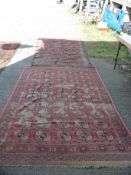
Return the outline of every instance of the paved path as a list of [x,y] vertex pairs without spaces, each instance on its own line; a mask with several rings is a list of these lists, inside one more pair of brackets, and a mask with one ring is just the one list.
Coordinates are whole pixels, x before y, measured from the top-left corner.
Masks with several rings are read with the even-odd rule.
[[69,15],[63,11],[63,7],[62,3],[61,5],[56,4],[56,0],[38,0],[40,1],[34,0],[22,0],[18,1],[16,0],[12,0],[11,2],[7,0],[5,0],[1,3],[0,10],[0,40],[26,40],[34,38],[36,39],[40,37],[44,38],[67,39],[73,39],[78,40],[82,39],[82,34],[79,29],[76,28],[76,20]]
[[131,130],[131,106],[131,73],[129,72],[125,72],[121,71],[118,69],[113,69],[114,62],[111,60],[95,59],[91,59],[92,64],[96,67],[106,85],[107,86],[110,93],[113,98],[114,101],[118,109],[122,116],[124,121],[130,130]]
[[[9,64],[5,71],[0,74],[0,111],[2,110],[5,103],[15,84],[18,77],[25,66],[30,66],[32,62],[32,58],[37,48],[37,38],[49,38],[75,40],[79,41],[84,39],[81,32],[76,26],[77,26],[75,18],[71,17],[63,11],[63,6],[55,4],[55,1],[52,0],[45,2],[45,0],[40,0],[39,3],[35,0],[33,2],[30,0],[28,2],[24,0],[20,2],[13,0],[13,2],[9,2],[5,0],[3,5],[0,10],[0,21],[1,25],[0,32],[1,33],[0,40],[15,41],[20,41],[22,44],[15,55],[12,60]],[[104,75],[104,71],[102,71],[102,65],[99,65],[98,67],[102,75]],[[126,122],[129,127],[130,120],[127,116]],[[111,82],[109,77],[105,75],[103,77],[106,81],[106,77]],[[8,12],[8,14],[5,14],[5,10],[2,9],[6,9]],[[97,62],[93,61],[93,62],[97,67]],[[122,108],[121,109],[124,115],[125,114]],[[1,20],[4,18],[6,20]],[[111,70],[111,66],[110,68],[109,70]],[[123,81],[123,79],[120,80]],[[115,100],[115,95],[114,98]],[[128,115],[129,117],[129,112]]]

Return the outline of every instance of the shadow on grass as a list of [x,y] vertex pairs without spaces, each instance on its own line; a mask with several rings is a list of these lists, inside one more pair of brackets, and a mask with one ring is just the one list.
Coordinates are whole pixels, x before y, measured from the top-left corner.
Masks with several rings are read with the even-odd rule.
[[[99,42],[91,42],[86,41],[82,43],[84,44],[85,55],[90,58],[102,58],[115,59],[118,49],[118,42],[107,42],[103,41]],[[131,53],[130,55],[128,49],[124,46],[122,46],[119,53],[119,58],[122,59],[131,59]]]

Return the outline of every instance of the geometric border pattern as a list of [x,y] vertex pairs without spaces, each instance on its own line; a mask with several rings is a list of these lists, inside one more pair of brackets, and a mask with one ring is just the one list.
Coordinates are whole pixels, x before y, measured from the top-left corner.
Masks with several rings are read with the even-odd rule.
[[[115,106],[111,97],[99,75],[94,68],[83,69],[75,68],[61,68],[56,67],[54,68],[36,67],[34,68],[25,68],[19,79],[13,92],[9,99],[7,104],[1,114],[0,121],[0,164],[20,165],[33,164],[39,165],[46,164],[70,164],[72,161],[75,164],[80,164],[81,162],[100,161],[122,161],[120,160],[130,161],[131,157],[131,134],[130,132],[122,120]],[[79,134],[80,138],[85,138],[81,139],[77,142],[71,141],[74,135],[73,130],[78,129],[75,124],[80,124],[83,132],[90,133],[90,131],[95,130],[90,123],[86,123],[88,117],[82,120],[82,122],[78,122],[78,117],[80,121],[83,117],[83,112],[81,118],[77,116],[78,112],[72,118],[69,109],[67,113],[70,115],[63,119],[58,115],[56,117],[55,112],[58,114],[58,109],[52,112],[49,108],[47,112],[53,114],[47,117],[46,113],[43,113],[44,123],[44,131],[57,133],[59,130],[63,130],[64,135],[59,134],[64,141],[58,140],[57,143],[54,142],[46,136],[37,131],[40,141],[33,136],[27,137],[22,133],[17,133],[17,138],[10,134],[17,128],[25,128],[25,125],[30,122],[31,124],[35,121],[34,125],[36,125],[36,119],[34,119],[35,113],[32,116],[23,112],[23,107],[28,106],[30,101],[29,94],[34,91],[37,93],[37,97],[33,97],[35,101],[39,100],[39,93],[42,93],[43,88],[46,90],[48,106],[52,103],[51,98],[55,101],[61,100],[60,99],[66,103],[66,99],[69,107],[73,101],[72,96],[73,98],[72,91],[77,83],[77,89],[81,96],[77,96],[78,106],[80,106],[82,99],[82,102],[96,105],[98,110],[98,105],[106,111],[106,112],[102,120],[106,123],[109,118],[110,121],[108,133],[103,133],[99,131],[98,133],[97,142],[95,135],[93,140],[91,142],[92,136],[88,135]],[[46,83],[44,85],[43,82],[53,83],[52,87],[57,89],[58,93],[53,89],[49,90]],[[26,114],[26,119],[30,116],[31,120],[27,120],[24,124],[18,122]],[[88,94],[95,92],[95,96],[91,95],[87,100],[86,85],[88,81]],[[35,106],[35,112],[37,106],[38,112],[40,109],[40,100]],[[33,125],[26,125],[29,130],[34,131]],[[42,86],[38,87],[37,81],[42,80],[43,79]],[[96,121],[92,114],[90,121],[95,121],[97,123],[100,119]],[[58,129],[56,132],[53,127],[56,123],[58,125]],[[76,75],[80,71],[80,76],[76,76],[76,80],[73,80],[74,75]],[[112,132],[114,133],[113,140],[108,134]],[[70,79],[64,80],[70,72]],[[67,126],[67,122],[72,124],[73,128]],[[106,128],[106,125],[101,125],[101,128]],[[66,123],[66,125],[62,125],[63,120]],[[62,92],[63,96],[57,97]],[[85,113],[89,110],[82,109]],[[81,92],[81,86],[85,88]],[[59,128],[57,121],[61,124]],[[68,98],[65,96],[68,91]],[[41,120],[38,121],[37,125],[39,125]],[[47,74],[47,78],[42,76]],[[42,126],[34,127],[38,129]],[[101,140],[102,137],[106,140]],[[48,92],[54,92],[54,94],[50,93]],[[63,76],[63,79],[59,78]],[[62,107],[58,108],[62,110]],[[66,113],[63,114],[65,117]],[[68,132],[71,136],[69,137]],[[61,81],[65,80],[65,82]]]

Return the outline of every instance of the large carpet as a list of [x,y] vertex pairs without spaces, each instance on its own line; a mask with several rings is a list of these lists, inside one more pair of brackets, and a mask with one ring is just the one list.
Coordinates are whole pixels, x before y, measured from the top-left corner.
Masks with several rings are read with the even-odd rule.
[[91,162],[98,164],[104,163],[111,164],[109,163],[118,164],[122,161],[131,162],[131,134],[130,132],[124,123],[98,73],[94,68],[83,69],[79,68],[53,67],[35,67],[31,68],[25,68],[18,81],[17,82],[16,86],[3,111],[0,118],[0,165],[47,165],[87,165]]
[[53,66],[68,67],[92,67],[91,63],[85,57],[83,50],[82,43],[79,41],[68,40],[60,39],[40,39],[37,45],[38,49],[36,54],[35,55],[32,64],[34,66],[48,66],[55,67]]

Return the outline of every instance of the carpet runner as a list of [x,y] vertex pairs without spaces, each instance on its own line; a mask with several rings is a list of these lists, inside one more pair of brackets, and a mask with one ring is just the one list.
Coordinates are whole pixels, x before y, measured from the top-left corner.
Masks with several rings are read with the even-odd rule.
[[79,68],[53,67],[34,67],[30,68],[25,68],[18,81],[17,82],[16,86],[3,111],[0,118],[0,165],[44,165],[48,164],[63,165],[82,165],[91,161],[96,162],[107,161],[131,161],[131,134],[119,114],[104,84],[96,70],[93,68],[84,69]]
[[37,52],[34,57],[32,65],[35,66],[50,66],[71,67],[92,67],[91,63],[86,59],[83,51],[82,44],[80,41],[65,40],[59,39],[60,40],[55,39],[40,39],[38,45],[39,48]]

